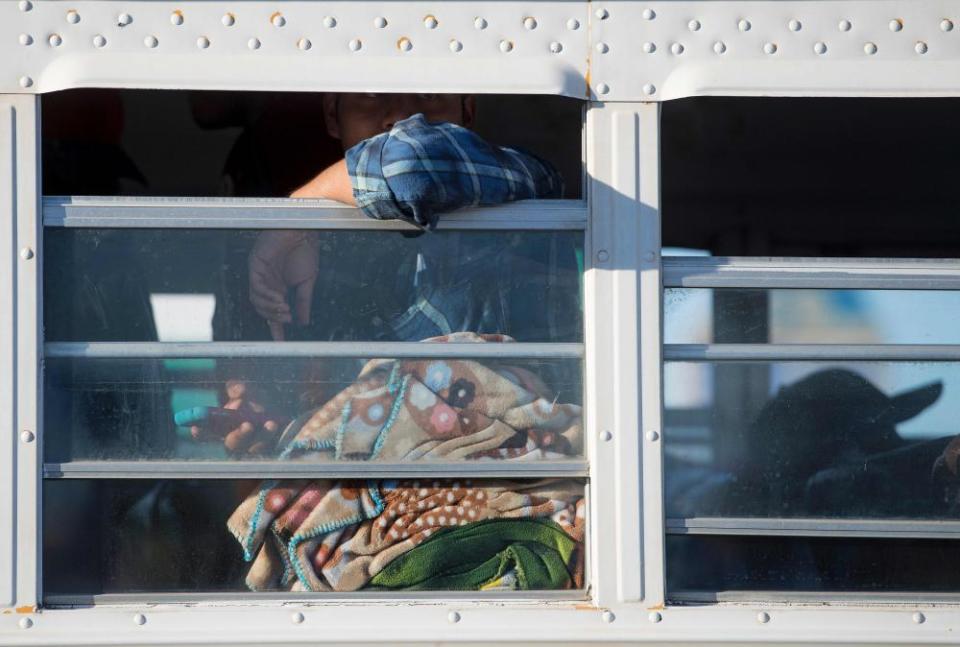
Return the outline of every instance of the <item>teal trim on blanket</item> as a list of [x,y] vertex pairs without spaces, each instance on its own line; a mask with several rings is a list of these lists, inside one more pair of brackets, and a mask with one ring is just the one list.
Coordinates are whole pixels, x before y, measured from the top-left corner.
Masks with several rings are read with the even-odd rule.
[[352,410],[352,401],[346,404],[341,415],[341,421],[335,435],[334,456],[335,460],[341,460],[342,454],[343,440]]
[[394,399],[389,416],[379,432],[369,456],[368,460],[373,460],[377,458],[399,414],[403,404],[410,376],[406,374],[402,379],[399,389]]
[[243,541],[244,558],[247,563],[253,560],[253,548],[252,543],[255,536],[268,492],[277,485],[277,481],[272,480],[263,484],[258,492],[255,510],[248,527],[248,532]]

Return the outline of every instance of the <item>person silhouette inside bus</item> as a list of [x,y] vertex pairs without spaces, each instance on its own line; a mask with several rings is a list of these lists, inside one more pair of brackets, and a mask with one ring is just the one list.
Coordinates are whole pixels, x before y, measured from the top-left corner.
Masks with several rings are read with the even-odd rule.
[[[581,333],[577,256],[573,244],[552,236],[549,242],[520,232],[450,232],[440,235],[420,231],[367,233],[269,230],[260,233],[249,256],[249,297],[257,313],[268,323],[273,340],[353,341],[417,341],[454,332],[505,333],[521,341],[578,341]],[[475,98],[470,95],[349,93],[323,96],[324,118],[330,135],[339,140],[345,154],[291,194],[293,198],[326,198],[358,207],[370,218],[406,220],[422,230],[433,230],[440,215],[463,207],[494,205],[516,200],[562,198],[563,184],[559,173],[550,164],[532,154],[491,144],[470,130],[476,114]],[[256,413],[238,426],[229,420],[192,429],[195,436],[224,438],[227,449],[235,453],[263,453],[271,451],[280,426],[273,418],[266,421],[245,380],[228,381],[226,408]]]

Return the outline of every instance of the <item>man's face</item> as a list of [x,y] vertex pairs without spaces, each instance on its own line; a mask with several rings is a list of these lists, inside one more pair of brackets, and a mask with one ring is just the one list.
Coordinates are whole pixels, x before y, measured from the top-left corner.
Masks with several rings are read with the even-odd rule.
[[449,122],[468,127],[472,126],[475,108],[474,97],[456,94],[421,94],[331,93],[324,96],[324,114],[330,135],[340,140],[345,151],[364,140],[391,129],[394,123],[421,112],[429,122]]

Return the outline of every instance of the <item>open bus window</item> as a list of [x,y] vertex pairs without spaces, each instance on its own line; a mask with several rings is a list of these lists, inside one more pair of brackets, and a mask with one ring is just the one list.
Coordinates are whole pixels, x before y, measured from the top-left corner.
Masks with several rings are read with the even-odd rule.
[[[45,195],[107,195],[285,197],[344,155],[340,142],[329,134],[324,118],[323,93],[285,93],[263,92],[70,90],[43,96],[43,182]],[[498,145],[516,147],[538,154],[555,166],[563,178],[566,199],[582,196],[582,102],[562,97],[475,95],[476,111],[473,129],[483,138]]]
[[707,250],[714,256],[791,256],[960,258],[955,226],[957,209],[956,178],[960,169],[960,122],[955,118],[960,102],[956,99],[786,98],[748,98],[710,97],[664,102],[662,109],[662,205],[663,245]]
[[[44,218],[44,565],[46,601],[114,593],[343,592],[567,590],[577,599],[584,595],[586,441],[583,436],[583,298],[586,210],[582,197],[582,102],[564,98],[355,94],[347,95],[90,90],[59,93],[43,98],[44,193],[63,218]],[[350,196],[305,191],[334,167]],[[353,200],[370,218],[323,203],[260,199],[286,196]],[[450,197],[459,195],[469,218],[445,220]],[[416,204],[440,217],[439,227],[403,211]],[[385,153],[389,139],[408,147],[408,158]],[[76,542],[59,528],[81,526],[86,539]],[[86,221],[71,220],[70,209],[89,207]]]

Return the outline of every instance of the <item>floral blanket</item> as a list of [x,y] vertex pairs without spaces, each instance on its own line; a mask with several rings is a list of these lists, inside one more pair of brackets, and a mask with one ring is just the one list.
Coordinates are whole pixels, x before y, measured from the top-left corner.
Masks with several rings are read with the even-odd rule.
[[[556,459],[581,455],[582,435],[581,406],[556,402],[545,383],[528,369],[499,362],[437,359],[417,360],[377,360],[369,361],[354,383],[321,407],[302,415],[289,424],[281,440],[284,458],[308,460],[369,460],[392,461],[483,459]],[[425,341],[432,342],[512,342],[508,336],[457,333]]]
[[[354,591],[363,588],[392,561],[422,544],[438,531],[492,519],[531,519],[552,520],[582,548],[585,524],[583,484],[568,480],[525,482],[488,481],[475,484],[471,482],[345,482],[300,480],[265,484],[242,504],[228,520],[228,528],[242,545],[247,561],[253,562],[245,582],[251,590]],[[577,550],[577,559],[568,564],[572,586],[582,586],[582,550]]]
[[[245,582],[253,590],[353,591],[366,587],[389,563],[439,534],[446,534],[444,547],[457,543],[445,531],[465,525],[468,538],[484,555],[471,555],[469,575],[435,556],[450,551],[433,547],[409,558],[400,574],[385,575],[379,586],[422,586],[426,582],[476,582],[486,586],[509,581],[533,587],[546,582],[582,586],[583,484],[571,480],[457,482],[296,480],[264,483],[241,504],[228,521],[228,528],[242,545],[246,561],[253,562]],[[281,458],[308,461],[337,460],[396,461],[486,459],[548,459],[582,455],[581,409],[578,405],[557,403],[542,380],[529,370],[501,362],[431,359],[423,360],[371,360],[352,384],[323,406],[296,418],[283,433]],[[564,547],[538,524],[504,526],[498,538],[494,527],[470,530],[473,523],[506,519],[552,522],[572,539],[574,548]],[[506,336],[459,333],[426,341],[453,342],[511,342]]]

